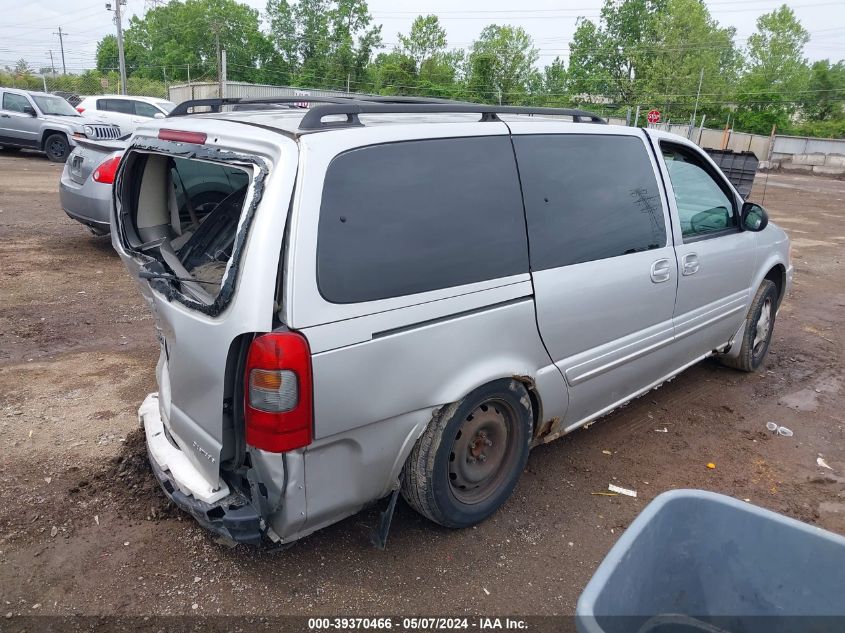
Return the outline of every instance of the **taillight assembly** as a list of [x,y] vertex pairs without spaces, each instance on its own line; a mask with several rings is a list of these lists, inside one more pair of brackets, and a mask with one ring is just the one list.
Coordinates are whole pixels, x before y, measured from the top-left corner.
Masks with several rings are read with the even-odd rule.
[[246,444],[270,452],[284,452],[307,446],[312,440],[313,413],[311,355],[307,340],[303,335],[293,332],[274,332],[258,336],[253,340],[248,351],[245,372],[244,409]]
[[94,171],[92,176],[94,181],[105,184],[113,184],[117,170],[119,166],[122,155],[116,155],[101,163]]
[[77,113],[78,111],[81,115],[85,110],[85,108],[80,107],[76,107]]

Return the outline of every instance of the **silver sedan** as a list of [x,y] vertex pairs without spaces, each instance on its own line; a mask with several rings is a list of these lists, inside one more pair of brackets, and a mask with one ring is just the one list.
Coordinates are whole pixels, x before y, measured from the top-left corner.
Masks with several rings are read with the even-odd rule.
[[83,224],[96,235],[107,235],[110,231],[110,214],[112,190],[115,175],[126,145],[125,141],[93,141],[76,139],[78,144],[70,154],[65,164],[60,183],[60,198],[63,209],[69,217]]

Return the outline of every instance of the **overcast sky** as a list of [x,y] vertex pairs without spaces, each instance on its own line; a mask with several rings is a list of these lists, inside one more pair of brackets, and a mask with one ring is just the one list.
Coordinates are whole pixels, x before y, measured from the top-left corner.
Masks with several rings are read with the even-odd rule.
[[[407,32],[415,15],[431,13],[437,14],[447,31],[449,47],[467,48],[487,23],[522,25],[532,37],[540,53],[539,65],[546,65],[558,55],[568,57],[568,48],[578,16],[597,19],[603,0],[483,0],[457,2],[449,0],[369,0],[369,6],[376,22],[383,25],[382,33],[386,48],[392,48],[398,32]],[[0,0],[0,66],[11,65],[23,57],[36,69],[49,65],[51,49],[57,70],[61,71],[58,26],[65,32],[65,60],[69,73],[94,67],[97,40],[114,31],[113,14],[105,9],[105,0]],[[794,0],[788,3],[812,37],[805,51],[810,60],[829,58],[834,61],[845,58],[845,0]],[[743,44],[754,30],[757,17],[779,6],[776,0],[707,0],[707,6],[720,25],[736,27],[738,43]],[[145,9],[145,0],[129,0],[125,8],[124,25],[130,15],[141,15]],[[246,0],[248,4],[263,12],[267,0]]]

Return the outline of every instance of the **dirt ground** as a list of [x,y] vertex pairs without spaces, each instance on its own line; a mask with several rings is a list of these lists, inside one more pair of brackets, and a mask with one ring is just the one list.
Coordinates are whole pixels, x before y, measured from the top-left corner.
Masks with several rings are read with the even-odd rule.
[[[60,167],[34,155],[0,154],[0,597],[0,615],[335,614],[572,614],[579,594],[612,544],[652,498],[667,489],[687,487],[723,492],[845,535],[845,391],[843,387],[843,344],[845,340],[845,182],[797,175],[758,175],[754,196],[792,234],[797,282],[779,314],[769,355],[761,371],[745,375],[708,360],[594,425],[534,451],[514,496],[492,519],[473,529],[452,532],[424,521],[400,502],[386,551],[377,551],[367,541],[377,513],[368,510],[277,552],[225,547],[166,501],[148,469],[135,411],[146,394],[153,390],[157,347],[148,310],[106,238],[96,238],[63,214],[57,197]],[[638,490],[638,498],[595,496],[610,483]],[[765,430],[769,420],[794,430],[792,438],[775,436]],[[832,469],[816,465],[820,455]]]

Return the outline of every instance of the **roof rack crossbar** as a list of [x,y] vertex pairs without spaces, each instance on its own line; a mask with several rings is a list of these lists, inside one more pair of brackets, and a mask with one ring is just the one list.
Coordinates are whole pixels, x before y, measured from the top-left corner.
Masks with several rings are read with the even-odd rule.
[[498,114],[519,114],[569,116],[576,122],[587,122],[605,124],[605,120],[595,113],[577,109],[549,108],[526,106],[499,106],[480,104],[449,102],[382,102],[358,100],[321,104],[310,109],[300,121],[299,130],[303,132],[343,126],[344,122],[333,121],[324,123],[323,118],[334,115],[346,115],[351,125],[361,126],[358,115],[383,113],[396,114],[462,113],[474,113],[482,115],[482,121],[498,120]]

